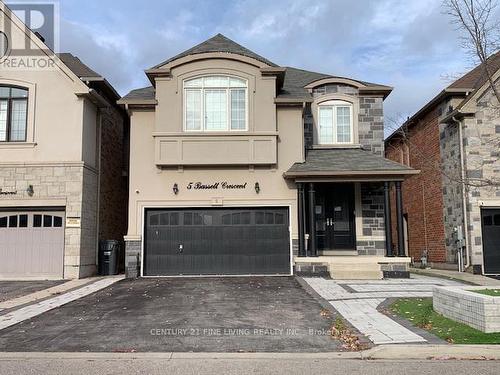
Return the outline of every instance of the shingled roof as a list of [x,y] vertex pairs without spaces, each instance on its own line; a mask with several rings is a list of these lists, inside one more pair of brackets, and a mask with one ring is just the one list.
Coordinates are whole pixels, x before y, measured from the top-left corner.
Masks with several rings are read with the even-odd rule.
[[[149,69],[148,71],[158,69],[167,64],[178,59],[186,56],[214,52],[233,53],[253,58],[266,64],[272,67],[279,67],[279,66],[263,57],[233,41],[222,34],[218,34],[213,37]],[[277,98],[284,99],[311,101],[312,97],[309,91],[304,87],[315,81],[326,78],[336,78],[347,79],[347,78],[290,67],[286,67],[285,70],[283,84],[277,94]],[[149,86],[144,88],[133,90],[122,98],[121,103],[125,103],[131,101],[138,101],[154,99],[154,87]],[[367,87],[374,87],[386,89],[389,93],[392,88],[382,85],[357,80],[353,80]]]
[[164,65],[183,57],[191,55],[214,52],[231,53],[246,56],[262,62],[270,66],[276,67],[277,65],[263,57],[248,49],[219,33],[213,37],[169,59],[153,67],[152,69],[157,69]]
[[330,149],[313,149],[308,151],[305,162],[301,163],[295,163],[284,175],[289,178],[297,177],[320,176],[330,176],[328,177],[351,175],[378,175],[382,174],[393,175],[405,175],[418,173],[418,171],[396,162],[384,158],[362,149],[336,148]]
[[[466,90],[477,89],[484,85],[487,81],[487,77],[484,73],[483,68],[480,64],[478,66],[471,70],[464,75],[448,86],[449,89],[462,89]],[[492,73],[500,69],[500,50],[490,56],[487,60],[487,65],[489,69]]]
[[85,64],[76,56],[70,53],[59,53],[58,56],[61,60],[74,74],[80,78],[84,77],[91,78],[103,78],[102,76],[93,70]]

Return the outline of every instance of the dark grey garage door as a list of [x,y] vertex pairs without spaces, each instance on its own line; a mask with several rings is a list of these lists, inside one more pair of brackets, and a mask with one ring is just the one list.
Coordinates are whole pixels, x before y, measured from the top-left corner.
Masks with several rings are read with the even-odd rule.
[[484,267],[484,272],[487,274],[500,274],[500,209],[482,209],[482,231],[483,245]]
[[281,207],[271,208],[245,208],[177,209],[151,209],[146,212],[146,228],[144,259],[144,276],[174,275],[234,275],[257,274],[290,274],[289,224],[288,209]]

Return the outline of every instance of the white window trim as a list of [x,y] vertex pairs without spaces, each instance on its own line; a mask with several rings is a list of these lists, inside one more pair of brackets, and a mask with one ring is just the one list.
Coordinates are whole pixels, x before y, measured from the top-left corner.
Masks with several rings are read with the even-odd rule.
[[[249,105],[248,100],[249,100],[248,89],[248,79],[237,76],[225,74],[210,74],[202,76],[190,77],[183,80],[183,131],[193,133],[204,133],[209,132],[213,133],[230,132],[247,132],[249,128],[249,116],[248,109]],[[205,103],[205,90],[226,90],[226,112],[227,124],[225,129],[206,129]],[[230,97],[231,89],[245,89],[245,128],[241,129],[231,129],[231,107]],[[201,90],[200,111],[201,109],[201,129],[187,129],[187,109],[186,92],[191,90]],[[229,85],[226,87],[218,87],[214,86],[206,87],[204,85],[201,87],[193,87],[185,86],[185,82],[192,80],[212,76],[219,76],[239,79],[245,81],[246,85],[245,87],[230,87]]]
[[[317,137],[319,145],[350,145],[354,144],[354,128],[353,107],[353,103],[341,100],[330,100],[319,103],[317,107],[317,121],[318,137]],[[350,119],[350,142],[339,142],[337,139],[337,107],[349,107]],[[334,110],[332,111],[333,137],[332,142],[323,142],[321,138],[320,109],[326,107],[330,107]]]

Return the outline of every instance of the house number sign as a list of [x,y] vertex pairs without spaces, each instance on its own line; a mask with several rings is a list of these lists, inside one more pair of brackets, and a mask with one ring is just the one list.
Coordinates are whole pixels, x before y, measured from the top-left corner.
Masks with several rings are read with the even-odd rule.
[[17,191],[4,191],[1,187],[0,189],[0,195],[17,195]]
[[189,182],[187,186],[187,190],[216,190],[220,189],[225,190],[231,190],[246,189],[248,182],[236,184],[225,181],[223,182],[218,182],[206,184],[201,182]]

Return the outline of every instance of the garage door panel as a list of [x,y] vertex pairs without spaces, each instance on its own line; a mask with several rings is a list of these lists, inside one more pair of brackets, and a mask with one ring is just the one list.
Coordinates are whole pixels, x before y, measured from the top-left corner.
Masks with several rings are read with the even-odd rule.
[[[64,212],[32,212],[22,211],[20,212],[0,212],[0,224],[5,222],[1,218],[9,217],[9,225],[0,227],[0,245],[2,260],[0,264],[0,277],[14,277],[18,278],[29,277],[47,277],[62,278],[63,272],[64,232]],[[46,216],[45,227],[42,219],[41,223],[34,220],[35,215],[41,217]],[[11,225],[10,217],[18,217],[11,222],[17,225]]]
[[[233,208],[229,209],[148,210],[146,220],[146,236],[144,256],[144,275],[246,274],[290,274],[290,258],[287,208]],[[179,219],[168,223],[165,219],[162,226],[159,217],[172,217],[173,214]],[[182,244],[182,251],[178,248]]]

